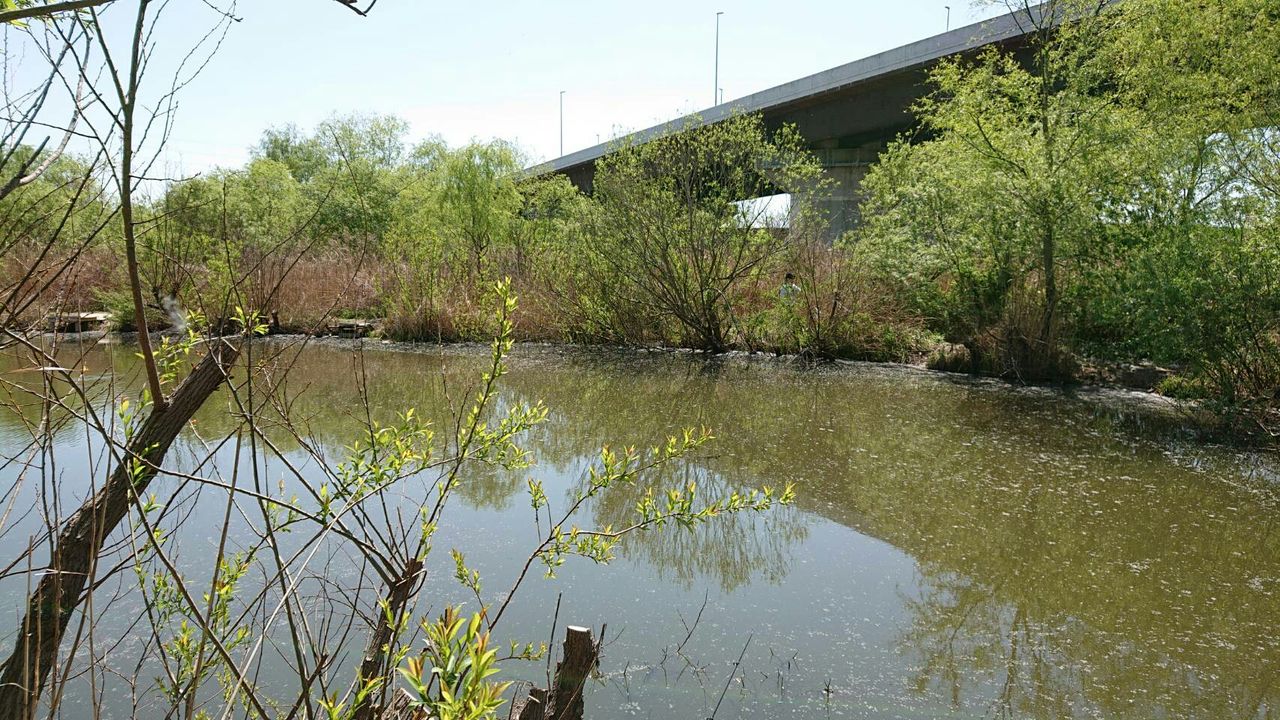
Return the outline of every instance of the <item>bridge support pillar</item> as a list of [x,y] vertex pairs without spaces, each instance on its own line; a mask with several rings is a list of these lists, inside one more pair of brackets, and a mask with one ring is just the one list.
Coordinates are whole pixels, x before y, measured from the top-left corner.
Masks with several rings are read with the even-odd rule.
[[802,212],[812,211],[812,217],[807,221],[818,223],[820,227],[818,231],[826,242],[833,243],[846,233],[855,229],[859,223],[859,207],[863,199],[861,184],[870,166],[878,156],[880,147],[817,149],[813,150],[823,168],[823,183],[821,187],[793,194],[793,224],[806,221],[801,216]]

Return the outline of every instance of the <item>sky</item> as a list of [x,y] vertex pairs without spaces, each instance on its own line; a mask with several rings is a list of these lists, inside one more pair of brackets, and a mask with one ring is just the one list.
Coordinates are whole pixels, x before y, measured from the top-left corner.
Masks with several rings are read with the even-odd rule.
[[[560,156],[560,91],[564,91],[564,152],[588,147],[622,132],[647,127],[714,104],[717,12],[721,12],[719,39],[719,84],[727,101],[944,31],[948,20],[945,0],[795,0],[783,3],[760,0],[658,0],[624,3],[611,0],[457,2],[446,0],[380,0],[368,17],[359,17],[332,0],[241,0],[223,42],[201,74],[179,93],[179,108],[162,163],[182,175],[245,163],[252,147],[267,127],[293,123],[305,131],[334,114],[363,113],[398,115],[410,124],[412,141],[438,135],[453,145],[496,138],[517,142],[533,162]],[[172,0],[158,32],[157,63],[183,56],[216,19],[203,0]],[[1002,6],[954,0],[949,14],[952,28],[994,16]],[[112,10],[118,23],[129,19],[127,7]]]

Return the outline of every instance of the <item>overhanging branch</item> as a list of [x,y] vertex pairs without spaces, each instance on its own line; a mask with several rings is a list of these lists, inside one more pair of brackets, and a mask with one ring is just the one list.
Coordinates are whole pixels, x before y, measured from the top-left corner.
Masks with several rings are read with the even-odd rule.
[[64,0],[66,1],[5,11],[0,12],[0,23],[8,23],[33,18],[42,18],[59,13],[95,7],[107,4],[115,0]]
[[359,6],[360,0],[335,0],[357,14],[366,17],[376,4],[378,0],[370,0],[367,6],[362,9]]

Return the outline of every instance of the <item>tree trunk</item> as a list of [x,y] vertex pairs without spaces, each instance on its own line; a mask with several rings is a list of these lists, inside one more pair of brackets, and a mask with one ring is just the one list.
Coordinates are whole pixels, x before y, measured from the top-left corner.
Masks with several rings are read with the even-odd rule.
[[1042,352],[1046,353],[1045,357],[1048,358],[1052,352],[1056,352],[1056,348],[1049,348],[1055,317],[1057,300],[1056,271],[1056,256],[1055,238],[1052,228],[1048,227],[1044,231],[1042,241],[1042,262],[1044,273],[1044,306],[1039,337]]
[[598,659],[598,647],[589,628],[570,626],[566,628],[566,638],[564,644],[563,659],[557,666],[555,679],[550,692],[550,707],[545,716],[550,720],[582,720],[585,708],[583,694],[585,684]]
[[353,691],[358,694],[367,682],[374,681],[381,683],[375,692],[370,694],[353,708],[353,719],[358,720],[373,720],[380,714],[380,698],[385,698],[388,687],[387,679],[393,670],[389,665],[398,630],[393,626],[405,613],[422,579],[423,563],[416,558],[411,558],[390,585],[385,608],[380,605],[374,610],[375,624],[371,631],[359,672]]
[[204,359],[177,388],[166,408],[157,404],[126,448],[126,458],[140,458],[143,467],[139,473],[130,472],[134,463],[126,461],[115,468],[103,487],[76,510],[63,526],[53,545],[49,566],[29,598],[24,618],[16,634],[15,648],[0,672],[0,720],[33,720],[42,690],[57,661],[62,639],[92,573],[104,541],[126,516],[134,497],[141,494],[156,475],[172,442],[213,392],[221,386],[239,352],[238,346],[218,340]]

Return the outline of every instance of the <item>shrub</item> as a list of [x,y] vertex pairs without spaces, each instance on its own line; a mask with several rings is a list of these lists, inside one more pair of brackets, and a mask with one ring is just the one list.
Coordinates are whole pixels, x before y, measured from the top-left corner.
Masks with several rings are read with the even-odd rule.
[[736,301],[749,285],[766,275],[784,248],[784,237],[766,206],[740,202],[774,194],[778,187],[801,190],[820,184],[820,168],[793,127],[768,134],[759,115],[742,115],[713,124],[667,134],[642,145],[623,147],[597,163],[594,196],[599,210],[589,215],[593,237],[584,249],[600,279],[584,286],[596,295],[585,306],[608,325],[639,310],[650,320],[642,325],[673,326],[678,343],[718,353],[730,347]]

